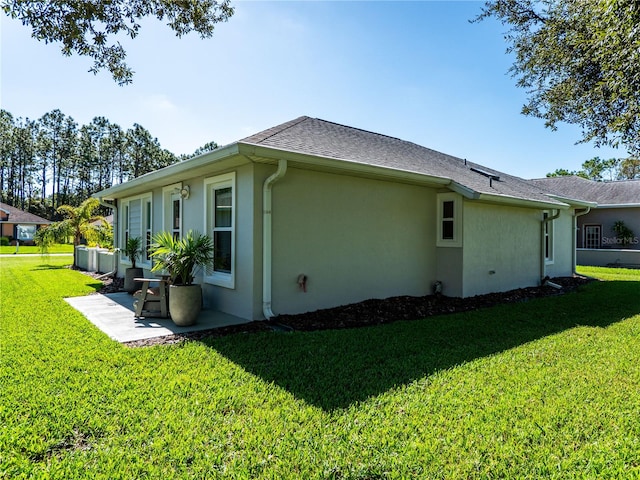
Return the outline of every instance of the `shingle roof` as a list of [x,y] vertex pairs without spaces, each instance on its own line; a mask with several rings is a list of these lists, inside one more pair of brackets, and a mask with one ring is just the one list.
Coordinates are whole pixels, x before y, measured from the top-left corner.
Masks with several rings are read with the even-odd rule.
[[243,143],[262,146],[367,165],[388,168],[449,179],[480,194],[495,195],[548,203],[560,203],[547,196],[543,188],[531,182],[490,168],[430,149],[408,141],[319,119],[304,116],[242,139],[237,143]]
[[560,195],[583,199],[589,201],[595,202],[601,205],[623,205],[627,204],[636,205],[640,205],[640,180],[631,180],[608,182],[599,182],[582,178],[577,176],[561,176],[531,180],[532,182],[552,192]]
[[[51,222],[38,216],[1,202],[0,203],[0,210],[2,210],[9,213],[9,217],[6,223],[19,224],[50,224]],[[4,217],[4,215],[0,215],[0,219]]]

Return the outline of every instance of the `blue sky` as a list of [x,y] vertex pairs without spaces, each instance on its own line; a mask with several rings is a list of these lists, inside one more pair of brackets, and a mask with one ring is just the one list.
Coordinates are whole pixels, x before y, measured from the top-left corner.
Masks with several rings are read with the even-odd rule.
[[191,152],[212,139],[223,145],[304,114],[406,140],[525,178],[541,177],[557,168],[577,169],[588,158],[624,156],[626,152],[575,144],[580,138],[580,128],[564,124],[555,132],[545,128],[544,121],[519,114],[527,96],[507,73],[512,60],[505,52],[504,27],[495,21],[469,22],[480,10],[483,2],[439,1],[388,2],[374,1],[307,2],[303,1],[236,1],[236,14],[227,22],[218,26],[212,38],[204,40],[192,34],[178,40],[170,29],[156,20],[145,21],[140,35],[134,41],[124,40],[129,65],[136,71],[132,85],[119,87],[106,71],[95,76],[87,71],[91,65],[89,58],[63,57],[57,44],[46,45],[31,39],[29,29],[1,14],[2,44],[0,105],[15,116],[37,118],[57,107],[82,125],[101,115],[127,129],[137,122],[144,126],[168,149],[177,154]]

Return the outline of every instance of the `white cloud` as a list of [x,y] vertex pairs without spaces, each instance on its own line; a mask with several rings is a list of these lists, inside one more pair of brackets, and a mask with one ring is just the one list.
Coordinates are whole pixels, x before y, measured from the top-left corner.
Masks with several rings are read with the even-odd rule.
[[165,113],[178,110],[178,108],[170,99],[166,94],[151,94],[142,100],[144,107],[156,112],[161,113]]

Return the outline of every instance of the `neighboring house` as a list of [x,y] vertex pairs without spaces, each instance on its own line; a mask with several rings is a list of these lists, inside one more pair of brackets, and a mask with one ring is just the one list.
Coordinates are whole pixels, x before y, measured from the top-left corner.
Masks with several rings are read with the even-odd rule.
[[4,203],[0,203],[0,236],[9,238],[11,241],[18,240],[20,243],[33,244],[33,240],[36,230],[44,225],[50,224],[51,222],[38,216],[9,205]]
[[[422,296],[432,293],[435,282],[441,282],[443,295],[464,297],[540,284],[545,276],[571,276],[575,262],[575,216],[593,204],[548,195],[536,184],[399,139],[309,117],[300,117],[200,156],[164,168],[95,194],[102,204],[116,208],[114,232],[116,246],[133,236],[143,237],[146,247],[138,266],[151,269],[148,247],[152,234],[164,230],[179,236],[191,229],[209,234],[215,242],[215,261],[197,278],[204,288],[205,306],[247,319],[261,319],[275,314],[298,313],[365,300],[402,295]],[[124,256],[119,263],[119,275],[130,264]]]
[[[605,182],[599,182],[582,178],[577,176],[567,176],[538,179],[532,181],[552,192],[574,198],[580,198],[598,204],[588,212],[578,218],[577,247],[587,249],[627,249],[640,250],[640,180],[632,180]],[[634,233],[624,240],[617,237],[613,227],[617,221],[622,221]]]

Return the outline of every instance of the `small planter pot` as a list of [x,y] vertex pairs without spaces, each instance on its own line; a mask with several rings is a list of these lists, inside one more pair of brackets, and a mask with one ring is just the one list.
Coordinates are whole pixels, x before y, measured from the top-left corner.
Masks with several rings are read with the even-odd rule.
[[134,282],[133,278],[139,278],[143,276],[143,268],[127,268],[125,271],[124,286],[124,290],[130,294],[131,294],[138,290],[142,287],[142,282]]
[[170,315],[175,324],[179,326],[189,326],[196,323],[198,316],[202,309],[202,289],[200,285],[169,285],[169,309]]

